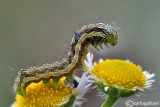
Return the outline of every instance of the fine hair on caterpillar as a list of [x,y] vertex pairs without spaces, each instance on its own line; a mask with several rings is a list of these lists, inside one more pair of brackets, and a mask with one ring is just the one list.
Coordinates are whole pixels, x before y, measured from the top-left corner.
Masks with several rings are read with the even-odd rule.
[[66,58],[62,58],[64,59],[60,62],[57,62],[57,61],[50,64],[45,64],[39,67],[33,66],[35,67],[31,67],[28,69],[24,69],[18,72],[18,75],[16,79],[15,78],[14,90],[16,93],[21,95],[24,96],[26,95],[26,87],[31,83],[37,83],[41,81],[42,79],[45,84],[47,84],[51,78],[55,83],[58,82],[61,77],[66,76],[66,80],[69,84],[73,84],[73,78],[76,71],[84,68],[84,60],[88,52],[88,48],[89,44],[90,44],[96,48],[98,51],[98,46],[102,48],[102,44],[106,44],[104,45],[108,46],[108,44],[115,46],[117,43],[118,38],[118,34],[116,30],[110,26],[111,25],[100,23],[96,23],[98,24],[91,24],[83,26],[80,30],[76,31],[74,35],[70,44],[70,50],[68,53]]

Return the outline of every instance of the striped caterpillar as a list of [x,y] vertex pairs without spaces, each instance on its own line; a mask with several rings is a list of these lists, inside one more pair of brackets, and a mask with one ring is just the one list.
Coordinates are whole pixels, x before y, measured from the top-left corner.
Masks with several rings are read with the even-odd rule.
[[13,87],[15,92],[20,95],[25,96],[26,94],[26,87],[31,83],[39,83],[42,79],[44,83],[47,83],[52,78],[53,81],[56,82],[63,76],[66,76],[67,80],[69,83],[73,83],[73,78],[75,71],[76,71],[83,68],[84,62],[84,60],[88,52],[88,48],[89,44],[90,44],[96,48],[98,50],[97,46],[102,47],[102,44],[106,44],[104,45],[108,46],[108,44],[115,46],[117,42],[118,38],[118,35],[116,31],[110,25],[101,23],[97,23],[99,24],[91,24],[84,26],[78,31],[76,31],[72,39],[72,41],[70,44],[71,48],[66,58],[64,58],[61,62],[57,62],[50,64],[45,64],[39,67],[35,67],[35,66],[28,69],[24,69],[18,72],[18,76],[16,77],[14,87]]

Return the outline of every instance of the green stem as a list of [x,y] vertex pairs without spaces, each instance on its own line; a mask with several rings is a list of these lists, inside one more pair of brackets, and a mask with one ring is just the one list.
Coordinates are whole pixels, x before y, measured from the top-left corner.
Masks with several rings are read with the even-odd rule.
[[119,97],[112,96],[108,95],[108,99],[107,97],[104,103],[103,103],[101,107],[111,107],[115,104]]

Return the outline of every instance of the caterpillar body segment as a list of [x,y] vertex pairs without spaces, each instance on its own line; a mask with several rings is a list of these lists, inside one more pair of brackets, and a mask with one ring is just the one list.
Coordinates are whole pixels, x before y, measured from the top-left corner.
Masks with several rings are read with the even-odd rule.
[[28,69],[19,71],[18,74],[17,78],[15,79],[14,90],[16,93],[21,95],[24,96],[26,95],[25,91],[27,86],[31,83],[39,83],[42,79],[44,83],[47,84],[51,78],[54,82],[58,82],[61,77],[65,76],[69,79],[68,80],[73,76],[76,71],[83,68],[83,66],[84,60],[88,52],[88,47],[90,44],[96,48],[98,51],[98,46],[102,48],[102,44],[106,44],[104,45],[108,46],[108,44],[115,46],[117,42],[118,38],[117,30],[116,32],[110,25],[101,23],[97,23],[99,24],[91,24],[84,26],[78,31],[75,32],[75,35],[74,35],[70,44],[71,48],[66,58],[65,58],[60,62],[55,62],[51,64],[45,64],[39,67],[32,67]]

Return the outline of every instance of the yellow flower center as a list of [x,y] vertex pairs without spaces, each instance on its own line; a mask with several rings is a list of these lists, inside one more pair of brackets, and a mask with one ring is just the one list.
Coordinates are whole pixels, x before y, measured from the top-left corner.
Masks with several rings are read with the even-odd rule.
[[95,65],[91,70],[90,73],[98,78],[103,80],[107,86],[116,86],[121,87],[125,89],[133,89],[131,88],[136,87],[141,88],[145,86],[146,77],[145,76],[142,72],[142,70],[139,65],[137,66],[131,62],[129,62],[121,60],[105,60],[107,61],[99,62],[101,63]]
[[26,97],[24,97],[20,95],[17,94],[16,96],[16,100],[14,104],[13,103],[14,107],[58,107],[58,105],[63,103],[66,102],[73,93],[75,91],[75,87],[74,89],[68,89],[64,83],[63,80],[64,82],[65,77],[62,77],[59,81],[57,85],[55,86],[53,86],[53,82],[51,79],[49,83],[50,85],[48,86],[43,83],[43,81],[42,81],[38,83],[32,83],[27,87],[26,92]]

